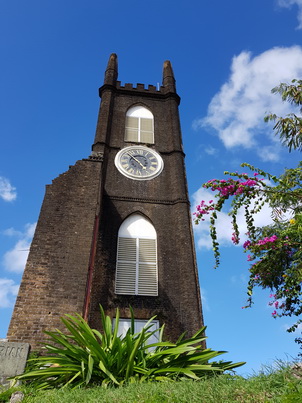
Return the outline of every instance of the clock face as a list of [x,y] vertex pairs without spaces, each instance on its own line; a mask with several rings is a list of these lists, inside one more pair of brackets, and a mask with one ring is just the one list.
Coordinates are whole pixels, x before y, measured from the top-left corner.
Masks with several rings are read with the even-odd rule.
[[118,152],[115,158],[115,164],[118,170],[124,175],[129,178],[137,180],[148,180],[153,178],[160,174],[163,168],[163,161],[161,157],[158,153],[151,149],[143,146],[131,146],[125,148]]

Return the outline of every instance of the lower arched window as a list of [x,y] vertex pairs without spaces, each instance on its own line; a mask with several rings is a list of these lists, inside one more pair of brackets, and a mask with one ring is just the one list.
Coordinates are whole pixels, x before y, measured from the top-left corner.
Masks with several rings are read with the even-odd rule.
[[149,220],[138,214],[133,214],[124,221],[121,226],[118,233],[117,258],[116,270],[115,289],[116,294],[155,296],[158,296],[158,281],[157,258],[157,246],[156,233],[155,229]]

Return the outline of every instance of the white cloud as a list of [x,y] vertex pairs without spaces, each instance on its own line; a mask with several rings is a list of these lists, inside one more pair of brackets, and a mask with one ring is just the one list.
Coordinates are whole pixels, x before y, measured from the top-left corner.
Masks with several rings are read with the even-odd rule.
[[31,242],[35,229],[36,223],[32,224],[26,224],[24,232],[17,231],[12,228],[8,229],[9,230],[4,231],[5,234],[11,236],[16,236],[19,238],[14,247],[5,253],[3,258],[3,262],[5,269],[12,272],[21,273],[24,269],[28,255]]
[[248,278],[245,274],[241,274],[238,276],[239,275],[235,275],[231,276],[231,281],[233,284],[237,284],[239,283],[240,285],[245,284],[247,284],[248,280]]
[[7,236],[14,237],[21,237],[23,234],[23,232],[16,230],[12,227],[10,228],[9,228],[3,231],[2,233]]
[[[302,47],[296,46],[287,48],[276,47],[254,57],[250,52],[245,51],[233,58],[230,76],[227,82],[223,84],[219,92],[214,96],[209,105],[207,117],[196,120],[193,124],[194,128],[208,127],[215,130],[226,148],[242,147],[246,149],[254,149],[262,160],[271,161],[278,160],[281,147],[272,132],[272,126],[264,123],[263,119],[266,113],[273,112],[281,116],[291,111],[290,105],[281,101],[280,97],[271,93],[271,89],[281,82],[289,82],[294,78],[302,78]],[[258,146],[261,141],[261,147]]]
[[209,155],[216,155],[218,153],[218,149],[215,148],[211,146],[207,146],[209,147],[206,147],[204,151]]
[[[227,246],[233,245],[231,239],[233,231],[231,218],[226,212],[219,212],[217,215],[216,227],[217,233],[217,238],[220,245]],[[201,221],[198,225],[194,225],[194,232],[198,248],[203,248],[212,249],[212,241],[210,235],[209,215],[205,217],[205,221]],[[254,222],[255,226],[259,227],[271,224],[273,222],[271,216],[271,208],[266,204],[261,210],[261,211],[254,216],[255,221]],[[200,187],[192,196],[194,209],[203,199],[207,202],[214,199],[214,193],[207,189]],[[243,208],[238,210],[237,221],[240,234],[240,246],[247,238],[245,234],[247,231],[245,217]]]
[[12,306],[19,289],[19,285],[15,284],[13,280],[4,278],[0,278],[0,308],[5,308],[10,307]]
[[0,176],[0,199],[1,197],[4,201],[8,201],[9,202],[15,200],[17,196],[16,189],[16,188],[12,186],[7,178],[3,177]]
[[297,28],[298,29],[302,29],[302,0],[277,0],[277,4],[281,7],[291,8],[293,5],[297,5],[298,9],[298,16],[297,16],[299,24]]
[[260,158],[264,161],[275,162],[279,160],[279,148],[278,148],[275,146],[263,146],[259,148],[257,152]]

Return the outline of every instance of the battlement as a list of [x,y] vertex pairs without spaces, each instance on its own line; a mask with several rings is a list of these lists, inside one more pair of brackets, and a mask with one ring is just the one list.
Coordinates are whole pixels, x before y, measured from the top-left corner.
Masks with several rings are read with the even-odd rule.
[[101,99],[103,94],[107,90],[128,95],[136,95],[146,97],[166,98],[171,96],[176,99],[178,104],[180,103],[180,98],[174,90],[169,86],[160,86],[158,90],[156,86],[149,84],[146,89],[145,84],[139,83],[135,85],[131,83],[126,83],[122,86],[121,81],[117,81],[113,84],[105,84],[99,88],[99,95]]
[[124,90],[122,89],[129,90],[133,90],[139,92],[148,92],[157,93],[164,92],[164,87],[162,86],[159,87],[159,89],[154,85],[149,84],[146,89],[145,84],[139,83],[136,84],[136,87],[134,84],[130,83],[124,83],[126,84],[122,85],[121,81],[117,81],[116,84],[116,88],[119,89]]
[[176,94],[176,90],[174,74],[172,68],[170,61],[165,61],[163,67],[163,75],[162,86],[155,86],[149,84],[145,89],[145,84],[137,83],[136,86],[131,83],[126,83],[122,86],[121,81],[117,81],[118,75],[118,70],[117,55],[113,53],[110,56],[105,74],[103,86],[100,89],[100,97],[104,89],[114,89],[118,91],[124,91],[129,93],[129,91],[139,93],[144,95],[149,94],[163,95],[165,96],[172,93]]

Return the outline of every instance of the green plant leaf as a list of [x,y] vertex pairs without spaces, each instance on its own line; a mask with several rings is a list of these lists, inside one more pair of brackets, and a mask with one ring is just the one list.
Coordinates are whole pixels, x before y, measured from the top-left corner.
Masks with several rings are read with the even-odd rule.
[[113,382],[117,385],[119,385],[119,383],[110,371],[106,368],[105,368],[104,364],[100,361],[99,363],[99,367]]
[[[201,348],[205,328],[201,328],[191,338],[185,339],[184,333],[175,344],[163,340],[163,326],[159,331],[160,335],[159,342],[148,345],[148,340],[157,330],[152,330],[152,321],[154,317],[149,320],[146,325],[140,332],[136,333],[130,328],[124,337],[118,337],[118,328],[119,314],[117,310],[114,330],[110,319],[100,306],[100,312],[103,329],[103,333],[91,328],[83,318],[78,315],[67,315],[61,320],[67,330],[66,334],[61,331],[47,332],[49,339],[45,346],[48,356],[39,356],[31,361],[31,369],[15,379],[30,381],[36,389],[69,386],[73,388],[92,384],[99,384],[105,387],[109,385],[122,385],[126,383],[171,380],[179,379],[184,377],[196,379],[213,372],[222,373],[227,369],[232,369],[243,363],[220,362],[211,364],[207,361],[224,352]],[[134,324],[134,315],[131,307],[132,320]]]

